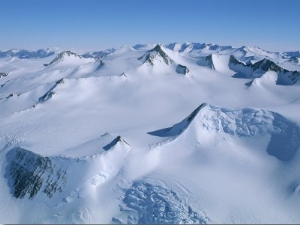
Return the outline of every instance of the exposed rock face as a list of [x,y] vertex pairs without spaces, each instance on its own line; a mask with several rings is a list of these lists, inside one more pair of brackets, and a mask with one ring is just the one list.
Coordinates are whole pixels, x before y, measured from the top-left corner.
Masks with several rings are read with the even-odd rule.
[[50,99],[51,97],[52,99],[52,96],[56,94],[56,92],[50,91],[49,90],[46,94],[39,98],[39,102],[41,103],[46,101]]
[[241,78],[258,78],[268,71],[280,72],[284,70],[279,66],[273,62],[267,59],[264,59],[253,64],[246,64],[237,60],[232,54],[230,57],[229,64],[229,68],[238,73],[234,75],[234,77]]
[[189,73],[190,71],[187,67],[182,65],[178,64],[176,68],[176,72],[180,74],[184,74],[185,75]]
[[253,70],[254,71],[258,69],[262,69],[260,70],[267,72],[265,71],[270,71],[279,72],[283,70],[283,69],[272,61],[271,61],[267,59],[264,59],[260,61],[253,64],[251,67]]
[[[68,179],[68,183],[66,178],[76,176],[75,183],[82,185],[83,184],[96,186],[104,182],[109,178],[117,174],[122,163],[128,152],[130,151],[131,147],[120,135],[111,141],[104,147],[106,151],[100,151],[99,153],[87,156],[78,157],[56,156],[49,157],[40,155],[20,147],[14,147],[6,154],[5,177],[6,177],[8,186],[12,195],[16,198],[25,198],[45,201],[47,199],[52,197],[56,199],[69,194],[73,189],[74,181],[74,179]],[[90,174],[89,179],[85,178],[86,174]]]
[[60,53],[48,64],[44,64],[44,66],[49,66],[54,64],[60,61],[62,61],[67,57],[73,56],[77,58],[82,58],[81,56],[77,55],[77,54],[70,51],[64,51]]
[[2,78],[8,76],[8,73],[0,72],[0,78]]
[[212,54],[209,55],[201,58],[200,58],[197,63],[198,65],[207,67],[211,69],[215,70],[215,68],[212,57]]
[[131,146],[120,136],[118,136],[108,144],[103,147],[103,149],[107,151],[111,149],[118,144],[122,144],[129,147]]
[[147,63],[153,66],[155,65],[155,61],[158,60],[160,61],[162,59],[163,62],[167,65],[171,64],[174,62],[169,57],[162,49],[160,45],[156,45],[153,49],[149,50],[146,54],[139,58],[139,60],[144,60],[144,63]]
[[[271,71],[275,72],[279,75],[277,79],[276,84],[281,85],[290,85],[295,84],[298,80],[300,76],[300,72],[296,71],[290,71],[282,68],[273,62],[267,59],[264,59],[253,64],[246,64],[237,60],[232,54],[230,57],[229,64],[229,68],[236,72],[236,74],[232,77],[239,78],[259,78],[263,76],[266,72]],[[251,81],[246,83],[247,86],[251,86],[251,85],[253,81]]]
[[294,56],[292,57],[288,60],[288,62],[298,64],[299,62],[299,58]]
[[12,93],[8,95],[5,99],[7,99],[17,96],[19,96],[23,93]]
[[298,71],[292,71],[285,70],[281,71],[278,75],[278,78],[276,82],[276,84],[281,85],[292,85],[299,81],[300,76],[300,72]]
[[66,171],[60,168],[57,168],[50,157],[45,157],[41,156],[29,151],[22,148],[16,147],[9,152],[6,157],[7,158],[6,175],[8,182],[9,186],[14,197],[19,198],[24,198],[26,195],[29,199],[33,199],[40,191],[44,194],[51,198],[55,192],[61,192],[65,185],[66,181]]
[[63,78],[63,79],[58,80],[51,89],[44,94],[44,95],[39,98],[39,103],[42,103],[47,101],[53,97],[54,94],[55,96],[56,92],[52,91],[58,86],[56,85],[64,84],[66,80],[66,79]]

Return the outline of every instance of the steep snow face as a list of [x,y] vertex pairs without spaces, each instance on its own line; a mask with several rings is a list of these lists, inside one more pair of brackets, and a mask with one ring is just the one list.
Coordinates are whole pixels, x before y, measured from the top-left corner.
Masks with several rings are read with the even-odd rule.
[[226,73],[232,73],[228,66],[229,58],[229,57],[230,56],[226,55],[211,54],[205,57],[202,57],[197,61],[198,65],[207,67],[211,69],[215,70],[219,72]]
[[271,139],[267,148],[267,152],[278,159],[284,161],[292,160],[300,146],[300,131],[298,125],[275,113],[264,110],[247,108],[231,110],[232,109],[220,108],[204,103],[196,109],[186,118],[182,121],[169,128],[164,129],[152,132],[149,134],[160,136],[170,137],[189,138],[194,137],[194,142],[205,143],[205,144],[222,140],[227,140],[232,136],[237,136],[241,138],[244,138],[266,134],[270,135]]
[[212,60],[214,67],[214,69],[220,72],[227,73],[232,73],[232,72],[228,67],[229,56],[227,55],[221,55],[213,54],[212,56]]

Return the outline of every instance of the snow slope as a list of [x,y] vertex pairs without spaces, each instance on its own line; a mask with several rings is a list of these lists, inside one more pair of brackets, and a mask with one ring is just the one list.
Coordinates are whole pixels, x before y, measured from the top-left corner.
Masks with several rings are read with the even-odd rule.
[[66,51],[45,57],[18,57],[6,56],[0,59],[0,163],[0,184],[1,188],[0,223],[204,223],[299,223],[300,195],[299,159],[300,137],[299,63],[293,57],[299,57],[298,52],[282,53],[265,51],[259,48],[222,46],[211,44],[187,43],[174,43],[166,45],[139,45],[82,54]]

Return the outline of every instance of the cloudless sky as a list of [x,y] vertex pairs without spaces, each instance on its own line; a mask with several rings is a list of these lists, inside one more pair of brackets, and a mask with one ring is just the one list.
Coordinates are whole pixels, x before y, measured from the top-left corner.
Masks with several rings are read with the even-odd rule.
[[204,42],[239,47],[243,45],[250,46],[258,46],[266,50],[284,51],[289,50],[300,50],[300,28],[299,24],[300,18],[300,0],[0,0],[0,49],[18,48],[31,49],[54,47],[66,49],[98,50],[125,45],[130,45],[152,43],[160,43],[165,44],[173,42],[183,43],[188,42]]

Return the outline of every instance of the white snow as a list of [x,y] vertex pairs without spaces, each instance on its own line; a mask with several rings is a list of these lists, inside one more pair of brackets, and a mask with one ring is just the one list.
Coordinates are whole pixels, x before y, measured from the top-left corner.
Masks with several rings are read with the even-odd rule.
[[[161,55],[150,51],[156,45],[140,45],[135,48],[124,46],[100,60],[93,58],[84,58],[76,54],[65,54],[52,64],[47,66],[55,57],[29,59],[9,58],[0,58],[0,72],[7,72],[8,76],[0,78],[0,160],[1,164],[0,171],[0,223],[110,223],[147,222],[224,223],[300,223],[299,168],[300,124],[299,83],[278,86],[278,72],[267,71],[261,76],[254,79],[232,77],[236,73],[229,64],[231,54],[245,64],[266,58],[292,69],[298,68],[293,62],[288,62],[285,54],[268,52],[257,48],[241,48],[237,49],[209,44],[186,43],[182,44],[174,43],[160,47],[168,57],[168,64]],[[29,191],[21,198],[16,198],[12,177],[24,172],[30,177],[41,176],[41,187],[31,200]],[[62,191],[54,191],[50,198],[43,192],[63,171],[65,179],[58,179]],[[211,54],[214,69],[199,64],[200,59]],[[178,65],[186,66],[191,72],[184,76],[176,71]],[[11,157],[20,147],[25,154],[24,158]],[[149,53],[153,55],[152,65],[144,61]],[[50,166],[45,171],[41,165],[44,159]],[[30,188],[32,183],[26,183],[22,186]],[[54,180],[49,185],[47,178]],[[26,165],[21,168],[16,165]]]

